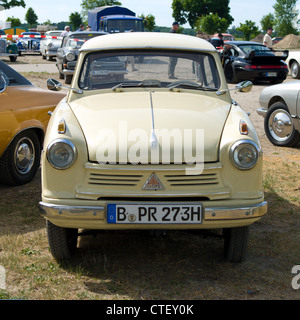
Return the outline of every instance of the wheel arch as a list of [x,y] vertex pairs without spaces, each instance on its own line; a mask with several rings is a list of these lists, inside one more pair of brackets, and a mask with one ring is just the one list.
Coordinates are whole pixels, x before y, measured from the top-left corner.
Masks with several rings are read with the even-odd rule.
[[269,101],[268,105],[268,109],[275,103],[277,102],[281,102],[285,104],[286,106],[286,103],[284,99],[280,96],[273,96]]
[[17,136],[24,132],[29,131],[34,131],[36,134],[39,140],[41,148],[42,150],[45,133],[44,130],[40,127],[26,127],[19,131],[14,134],[7,145],[0,157],[1,158],[2,156],[9,147],[13,141],[14,141]]

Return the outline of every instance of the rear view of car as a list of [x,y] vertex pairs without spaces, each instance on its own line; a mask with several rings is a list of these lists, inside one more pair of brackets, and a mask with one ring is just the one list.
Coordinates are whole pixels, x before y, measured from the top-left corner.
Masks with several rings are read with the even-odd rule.
[[243,80],[260,81],[267,81],[274,84],[283,82],[286,78],[288,73],[288,68],[286,63],[284,62],[288,56],[288,51],[283,51],[276,54],[262,44],[248,41],[229,41],[225,44],[230,47],[224,52],[222,57],[221,57],[227,82],[230,83],[236,83]]

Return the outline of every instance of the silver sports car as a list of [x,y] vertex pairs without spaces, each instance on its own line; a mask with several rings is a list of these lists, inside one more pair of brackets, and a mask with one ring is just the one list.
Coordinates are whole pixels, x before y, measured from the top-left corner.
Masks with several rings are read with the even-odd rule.
[[300,91],[300,81],[293,81],[271,86],[263,89],[259,99],[261,107],[256,112],[264,117],[264,126],[266,134],[271,143],[277,146],[289,147],[293,147],[300,143],[300,107],[299,103]]

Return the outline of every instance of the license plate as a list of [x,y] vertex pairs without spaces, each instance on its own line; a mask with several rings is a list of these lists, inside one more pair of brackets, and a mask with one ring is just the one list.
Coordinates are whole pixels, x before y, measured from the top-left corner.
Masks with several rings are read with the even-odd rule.
[[275,72],[267,72],[266,75],[268,77],[276,77],[277,75],[277,73]]
[[202,204],[180,204],[176,205],[170,204],[107,204],[107,222],[113,224],[187,224],[196,223],[198,224],[202,222]]

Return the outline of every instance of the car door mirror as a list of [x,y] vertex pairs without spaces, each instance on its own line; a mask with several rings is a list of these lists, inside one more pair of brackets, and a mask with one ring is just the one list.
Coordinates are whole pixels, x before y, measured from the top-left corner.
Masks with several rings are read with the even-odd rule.
[[52,91],[60,91],[62,89],[62,85],[61,84],[58,80],[52,79],[48,79],[47,82],[47,88]]

